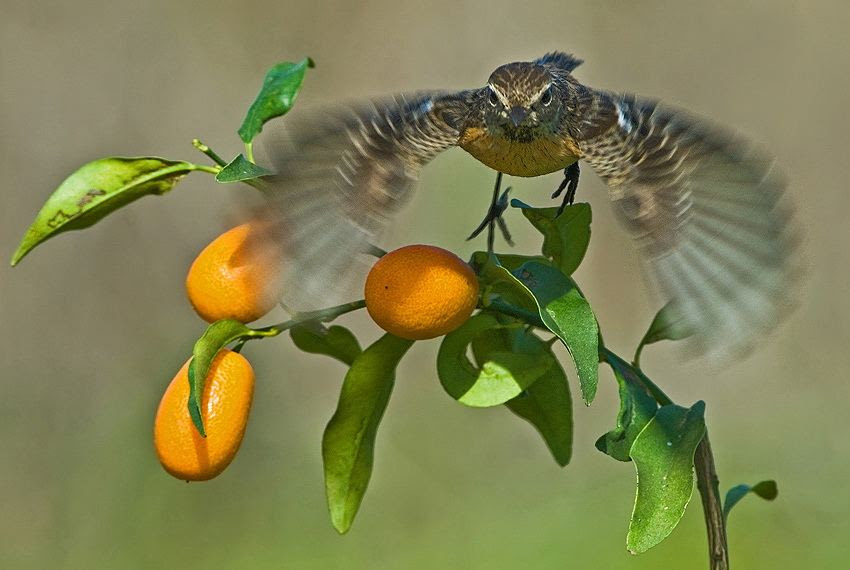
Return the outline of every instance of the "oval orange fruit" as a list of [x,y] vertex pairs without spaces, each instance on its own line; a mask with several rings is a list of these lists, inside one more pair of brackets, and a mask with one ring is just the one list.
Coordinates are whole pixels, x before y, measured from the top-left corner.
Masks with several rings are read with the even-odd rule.
[[384,330],[402,338],[413,340],[428,339],[443,335],[456,329],[469,318],[477,303],[479,288],[477,277],[470,266],[450,251],[430,245],[410,245],[388,253],[378,260],[368,274],[365,285],[365,295],[366,307],[373,320]]
[[253,396],[254,382],[254,372],[249,362],[240,354],[224,348],[214,359],[207,376],[202,395],[202,418],[207,437],[202,437],[193,424],[187,407],[189,395],[188,367],[191,360],[186,362],[170,383],[161,400],[155,417],[154,442],[159,461],[168,473],[180,479],[188,481],[199,481],[211,479],[219,474],[229,465],[239,448],[246,428]]
[[223,233],[204,248],[191,265],[186,278],[186,288],[189,300],[196,312],[207,322],[230,318],[246,323],[256,320],[274,308],[279,295],[278,286],[280,271],[280,258],[270,240],[266,239],[264,227],[258,223],[245,223]]

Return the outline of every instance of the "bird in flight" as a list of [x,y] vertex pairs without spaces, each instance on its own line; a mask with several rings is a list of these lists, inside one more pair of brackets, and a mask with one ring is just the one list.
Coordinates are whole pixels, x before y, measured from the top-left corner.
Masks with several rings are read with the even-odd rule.
[[[582,84],[571,74],[581,61],[565,53],[553,52],[533,61],[508,63],[495,69],[483,87],[455,92],[428,91],[326,110],[300,122],[288,120],[286,136],[268,149],[277,172],[266,192],[275,220],[275,236],[286,257],[285,304],[300,310],[325,306],[356,272],[351,269],[366,246],[374,242],[413,189],[423,167],[441,152],[457,146],[497,172],[520,177],[534,177],[564,170],[566,178],[552,197],[564,193],[562,207],[574,200],[581,161],[585,161],[606,184],[615,212],[634,237],[655,285],[665,301],[673,301],[681,325],[693,333],[692,341],[700,351],[726,355],[747,349],[756,337],[776,324],[791,301],[795,238],[789,211],[782,198],[786,184],[773,159],[742,138],[679,110],[664,107],[652,100],[595,89]],[[458,202],[469,199],[458,192]]]

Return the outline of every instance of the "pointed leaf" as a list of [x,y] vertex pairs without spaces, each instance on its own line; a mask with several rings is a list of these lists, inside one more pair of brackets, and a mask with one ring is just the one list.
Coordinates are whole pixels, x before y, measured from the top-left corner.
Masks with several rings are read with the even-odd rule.
[[723,511],[724,517],[728,518],[729,513],[734,506],[749,493],[753,493],[765,500],[772,501],[778,496],[778,488],[775,480],[764,480],[752,486],[743,484],[732,487],[727,493],[724,502]]
[[619,461],[631,461],[629,454],[633,443],[635,439],[655,414],[658,406],[654,398],[644,387],[635,371],[630,366],[609,360],[613,372],[618,383],[620,406],[615,428],[599,438],[596,442],[597,449]]
[[248,160],[241,154],[240,154],[218,172],[215,178],[218,183],[227,183],[244,181],[254,179],[272,174],[272,172]]
[[562,340],[573,359],[579,378],[583,399],[588,406],[595,397],[598,380],[598,324],[589,304],[582,296],[571,280],[557,269],[549,265],[537,262],[529,262],[524,264],[514,272],[515,277],[530,291],[536,300],[540,316],[545,325]]
[[699,400],[689,409],[672,404],[661,407],[634,441],[630,454],[635,463],[638,483],[636,499],[627,537],[627,549],[634,554],[641,553],[658,544],[671,533],[683,515],[692,494],[694,479],[693,459],[696,448],[705,433],[704,414],[705,404]]
[[515,199],[510,202],[513,207],[520,208],[523,214],[544,236],[542,251],[544,256],[552,260],[555,265],[566,275],[571,275],[579,266],[587,250],[590,239],[592,215],[590,205],[586,203],[578,203],[567,206],[558,217],[558,207],[544,208],[533,208]]
[[232,342],[255,337],[267,336],[267,334],[249,328],[239,321],[228,319],[213,322],[194,345],[192,359],[189,366],[188,373],[190,388],[188,403],[189,412],[193,423],[201,436],[206,437],[201,414],[201,401],[205,380],[212,362],[219,351]]
[[543,374],[553,364],[550,359],[542,358],[540,353],[530,354],[505,350],[489,350],[481,354],[482,359],[476,367],[466,355],[470,343],[480,335],[489,335],[504,327],[491,314],[480,314],[471,318],[462,326],[444,337],[437,356],[437,368],[440,381],[446,391],[459,402],[472,407],[488,407],[502,404],[517,396]]
[[60,233],[89,227],[110,213],[146,195],[164,193],[171,189],[182,177],[199,167],[191,163],[167,160],[155,157],[109,157],[91,162],[81,167],[62,182],[44,204],[26,233],[10,262],[14,266],[30,251],[40,243]]
[[244,143],[251,143],[256,135],[260,133],[265,123],[271,119],[285,114],[291,109],[301,86],[307,68],[315,65],[309,57],[295,63],[289,62],[279,63],[270,69],[266,74],[262,88],[249,109],[238,132],[240,137]]
[[328,328],[300,325],[290,329],[290,335],[295,345],[305,352],[330,356],[350,366],[354,360],[362,351],[359,343],[353,333],[344,327],[335,325]]
[[373,464],[374,447],[378,427],[389,400],[394,383],[396,365],[414,342],[386,334],[356,357],[344,380],[337,408],[325,430],[322,442],[326,493],[332,524],[338,532],[344,533],[348,531],[358,510],[370,478]]
[[669,302],[658,311],[638,347],[636,351],[634,361],[639,362],[642,351],[645,346],[662,340],[681,340],[689,337],[692,333],[687,327],[677,310],[676,306],[673,302]]

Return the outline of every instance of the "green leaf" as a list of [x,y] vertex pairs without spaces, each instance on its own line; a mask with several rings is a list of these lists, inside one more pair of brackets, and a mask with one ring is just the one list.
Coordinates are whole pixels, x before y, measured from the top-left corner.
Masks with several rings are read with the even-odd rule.
[[638,347],[636,351],[634,361],[640,363],[640,356],[644,347],[649,344],[664,340],[681,340],[691,336],[692,332],[688,328],[677,310],[676,306],[673,302],[669,302],[658,311]]
[[609,361],[613,372],[618,383],[620,406],[615,428],[599,438],[596,442],[597,449],[619,461],[631,461],[629,454],[634,441],[655,414],[658,406],[652,395],[647,391],[634,370],[629,366]]
[[229,183],[250,180],[271,174],[272,172],[250,161],[240,154],[218,172],[215,178],[219,183]]
[[471,318],[462,326],[444,337],[437,356],[437,371],[442,386],[453,398],[466,405],[474,407],[486,407],[500,405],[518,396],[552,366],[552,360],[539,353],[530,354],[509,350],[487,350],[478,354],[481,358],[476,367],[467,356],[467,349],[477,336],[490,335],[502,328],[515,325],[501,325],[493,315],[482,313]]
[[635,463],[638,483],[636,499],[627,537],[627,549],[634,554],[641,553],[658,544],[671,533],[683,515],[692,494],[694,478],[693,460],[695,451],[705,432],[704,414],[705,404],[699,400],[689,409],[672,404],[661,407],[640,433],[633,443],[630,454]]
[[515,277],[531,292],[537,303],[539,314],[544,324],[561,339],[571,355],[577,370],[583,399],[588,406],[593,400],[597,391],[599,358],[598,349],[598,324],[589,304],[582,296],[571,280],[555,267],[538,262],[529,262],[524,264],[514,272]]
[[[531,261],[535,261],[547,263],[548,259],[542,256],[531,256],[512,254],[498,254],[498,264],[510,271],[513,271],[525,263]],[[487,264],[490,254],[485,251],[477,251],[472,254],[469,264],[475,269],[483,267]]]
[[238,132],[242,141],[247,144],[252,142],[256,135],[260,133],[265,123],[271,119],[285,114],[291,109],[301,86],[307,67],[315,67],[313,62],[309,57],[297,62],[282,62],[272,67],[266,74],[262,88],[249,109]]
[[479,364],[485,361],[489,353],[510,351],[534,355],[538,358],[551,361],[551,366],[536,380],[519,395],[504,404],[514,413],[523,418],[533,425],[541,435],[556,461],[561,466],[568,464],[571,457],[573,432],[572,423],[572,405],[568,382],[562,367],[552,352],[549,344],[543,341],[526,327],[505,327],[500,329],[491,329],[473,339],[471,346],[474,357]]
[[493,255],[486,254],[486,261],[473,259],[473,267],[478,275],[480,285],[482,289],[482,301],[486,307],[494,298],[498,298],[534,316],[539,318],[539,307],[537,301],[531,291],[506,267],[501,264],[500,260]]
[[290,336],[296,346],[305,352],[330,356],[350,366],[362,350],[357,339],[352,332],[344,327],[335,325],[328,328],[300,325],[290,329]]
[[185,175],[200,168],[196,165],[180,161],[172,161],[154,157],[110,157],[93,161],[83,166],[64,180],[43,205],[11,259],[11,265],[16,265],[26,254],[43,241],[63,232],[87,228],[114,211],[146,195],[153,194],[162,194],[168,191]]
[[573,434],[572,403],[566,375],[562,367],[553,354],[548,352],[553,362],[548,370],[521,394],[506,403],[507,407],[517,415],[527,420],[537,429],[559,465],[566,466],[571,459]]
[[201,401],[205,380],[210,367],[218,352],[228,344],[235,341],[266,335],[249,328],[239,321],[228,319],[224,319],[212,323],[194,345],[192,358],[188,371],[190,390],[188,405],[190,416],[196,428],[202,437],[206,437],[201,412]]
[[394,383],[396,365],[414,342],[386,334],[356,357],[344,380],[337,408],[325,430],[322,442],[326,493],[332,524],[338,532],[344,533],[348,531],[358,510],[370,478],[373,464],[374,447],[378,426],[388,403]]
[[512,206],[521,209],[523,214],[544,236],[542,251],[544,256],[552,260],[555,265],[566,275],[571,275],[579,266],[587,250],[590,239],[592,215],[590,205],[586,203],[578,203],[567,206],[559,217],[557,207],[545,208],[533,208],[514,198],[511,202]]
[[734,506],[749,493],[753,493],[765,500],[772,501],[778,496],[778,488],[775,480],[764,480],[752,486],[743,484],[732,487],[727,493],[724,501],[723,512],[725,518],[728,518],[729,513]]

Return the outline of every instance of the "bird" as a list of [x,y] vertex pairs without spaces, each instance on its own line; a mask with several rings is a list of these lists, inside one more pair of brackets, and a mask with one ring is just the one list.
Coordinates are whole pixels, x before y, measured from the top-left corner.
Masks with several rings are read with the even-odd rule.
[[267,181],[267,210],[275,221],[274,239],[285,255],[284,306],[302,309],[318,308],[359,280],[369,264],[361,253],[374,243],[409,198],[424,167],[443,151],[457,147],[500,174],[529,178],[564,171],[565,178],[552,197],[567,189],[560,210],[575,199],[580,162],[587,164],[606,184],[608,195],[618,218],[634,238],[655,290],[675,308],[677,321],[691,336],[691,350],[722,357],[747,352],[761,335],[775,327],[793,303],[798,235],[785,194],[787,182],[774,157],[743,137],[708,120],[649,98],[592,88],[578,81],[572,73],[583,61],[559,50],[534,60],[508,63],[496,68],[482,87],[458,91],[424,91],[326,108],[299,121],[288,119],[284,134],[266,148],[276,174]]

